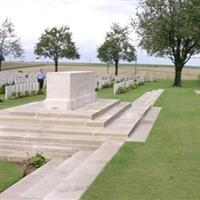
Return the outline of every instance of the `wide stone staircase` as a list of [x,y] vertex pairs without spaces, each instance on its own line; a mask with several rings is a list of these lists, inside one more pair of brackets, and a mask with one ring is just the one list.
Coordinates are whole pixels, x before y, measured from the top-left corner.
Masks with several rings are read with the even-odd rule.
[[30,156],[40,151],[46,158],[51,160],[42,167],[24,178],[9,188],[0,195],[2,200],[43,200],[56,200],[79,199],[87,188],[101,171],[106,164],[115,154],[118,150],[134,131],[149,111],[157,99],[162,94],[163,90],[159,89],[144,94],[132,103],[122,102],[118,100],[111,100],[101,99],[72,111],[54,110],[47,110],[41,101],[13,108],[7,109],[1,112],[1,158],[9,160],[24,160],[27,156],[27,152]]
[[44,199],[49,200],[72,200],[79,199],[84,192],[91,183],[95,178],[101,171],[106,164],[113,156],[118,150],[122,146],[123,142],[119,141],[107,141],[102,144],[98,149],[93,152],[91,151],[77,151],[74,155],[67,159],[53,159],[43,166],[29,175],[25,177],[9,188],[0,194],[0,199],[5,200],[40,200]]
[[5,110],[1,112],[1,158],[9,160],[17,160],[26,158],[28,153],[29,157],[37,152],[42,153],[45,157],[50,159],[55,158],[65,158],[72,155],[79,150],[95,150],[105,141],[109,139],[126,140],[138,123],[148,111],[153,104],[160,95],[163,90],[157,90],[148,92],[132,103],[122,102],[115,100],[99,99],[94,102],[73,111],[51,110],[45,109],[41,101]]

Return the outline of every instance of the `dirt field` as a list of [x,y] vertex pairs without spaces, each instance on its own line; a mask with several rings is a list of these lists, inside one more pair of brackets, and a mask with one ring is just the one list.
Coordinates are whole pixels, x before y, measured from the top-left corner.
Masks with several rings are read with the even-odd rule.
[[[151,68],[143,67],[137,67],[135,70],[135,67],[119,66],[119,74],[122,75],[135,75],[135,74],[144,76],[149,75],[154,75],[156,78],[161,79],[174,79],[174,70],[173,68],[165,67],[167,68],[161,67],[149,67]],[[67,66],[62,65],[58,67],[59,71],[94,71],[97,75],[101,76],[105,76],[107,73],[107,68],[102,66],[95,66],[90,65],[90,66],[75,65]],[[197,79],[198,75],[200,75],[200,68],[195,69],[193,68],[185,68],[182,73],[182,79]],[[20,70],[24,72],[36,72],[41,68],[45,71],[47,72],[54,71],[54,66],[52,65],[48,65],[46,66],[41,66],[30,68],[17,69],[8,71],[16,71]],[[114,74],[114,67],[109,67],[109,72],[110,74]]]

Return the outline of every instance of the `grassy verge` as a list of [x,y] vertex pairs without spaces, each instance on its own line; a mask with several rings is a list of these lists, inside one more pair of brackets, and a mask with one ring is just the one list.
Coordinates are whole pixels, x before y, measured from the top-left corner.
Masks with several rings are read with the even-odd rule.
[[[199,87],[198,83],[194,81],[184,81],[184,88],[171,88],[169,82],[164,82],[155,83],[155,88],[161,86],[166,90],[161,98],[157,101],[156,106],[160,106],[163,108],[157,121],[151,132],[150,136],[146,143],[137,143],[127,142],[114,157],[82,197],[82,200],[142,200],[200,200],[200,180],[199,176],[200,172],[200,118],[200,95],[194,94],[193,90]],[[131,96],[134,91],[125,97],[121,95],[120,99],[130,100]],[[147,90],[153,87],[150,85],[143,86],[142,90]]]
[[8,163],[10,162],[0,160],[0,192],[4,190],[17,181],[22,178],[24,174],[23,170],[14,164],[12,163]]
[[34,96],[26,97],[15,99],[4,100],[3,102],[0,102],[0,110],[5,109],[7,108],[16,106],[26,104],[26,103],[30,103],[35,101],[39,101],[45,99],[45,95],[38,95]]

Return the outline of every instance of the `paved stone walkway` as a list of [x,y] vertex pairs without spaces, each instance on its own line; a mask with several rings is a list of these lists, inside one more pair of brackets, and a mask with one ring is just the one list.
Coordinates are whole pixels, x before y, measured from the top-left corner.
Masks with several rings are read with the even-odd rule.
[[200,90],[195,90],[196,95],[197,94],[200,94]]
[[144,117],[134,130],[130,136],[129,135],[128,141],[141,142],[145,142],[147,139],[150,133],[151,129],[152,129],[157,118],[160,112],[161,108],[157,107],[152,107],[149,111]]

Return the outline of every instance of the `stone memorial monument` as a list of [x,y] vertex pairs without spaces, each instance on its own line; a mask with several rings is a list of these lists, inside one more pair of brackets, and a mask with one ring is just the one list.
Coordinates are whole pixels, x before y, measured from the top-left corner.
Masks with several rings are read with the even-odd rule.
[[94,72],[86,71],[70,71],[68,72],[51,72],[47,74],[47,97],[45,101],[44,99],[44,106],[48,109],[69,110],[73,110],[79,107],[94,101],[96,100],[95,83],[95,76]]

